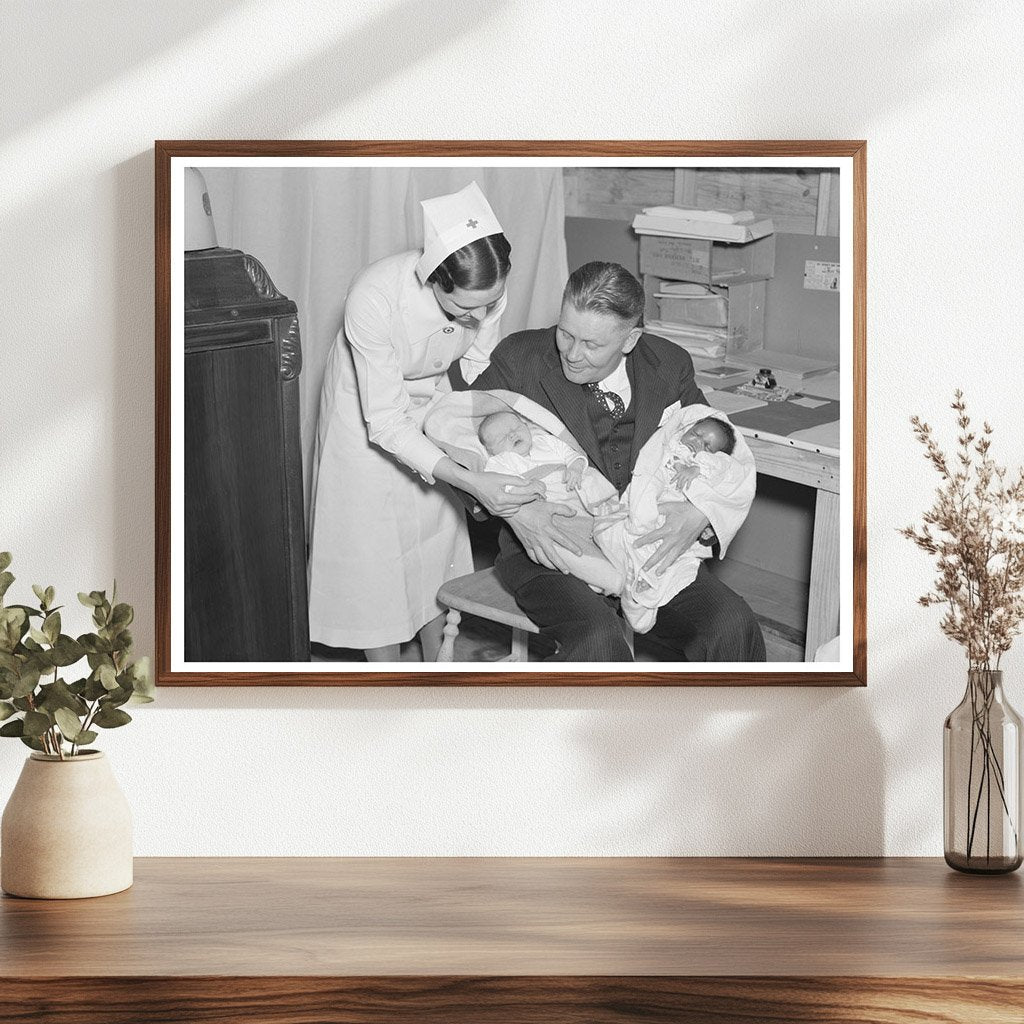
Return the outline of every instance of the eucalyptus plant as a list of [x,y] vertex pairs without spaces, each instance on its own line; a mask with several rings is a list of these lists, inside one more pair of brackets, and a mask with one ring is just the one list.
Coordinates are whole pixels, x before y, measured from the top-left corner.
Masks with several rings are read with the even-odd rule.
[[[80,602],[91,609],[95,631],[74,638],[62,632],[61,605],[55,605],[55,588],[32,585],[39,605],[5,604],[5,595],[15,578],[9,571],[11,553],[0,551],[0,722],[0,736],[16,737],[32,749],[64,759],[75,756],[83,745],[93,743],[99,730],[121,727],[132,720],[124,705],[152,702],[154,691],[147,658],[131,661],[133,639],[129,628],[135,615],[131,604],[117,602],[116,580],[109,600],[104,590],[77,594]],[[62,675],[85,658],[89,674],[71,683]]]

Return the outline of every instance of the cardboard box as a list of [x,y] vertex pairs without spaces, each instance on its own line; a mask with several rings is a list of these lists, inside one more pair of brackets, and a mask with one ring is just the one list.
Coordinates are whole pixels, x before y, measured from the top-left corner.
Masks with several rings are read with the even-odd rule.
[[706,285],[722,285],[727,286],[769,279],[774,275],[775,246],[775,234],[744,243],[730,243],[710,240],[646,234],[640,234],[639,239],[640,265],[641,273],[672,280],[699,282]]

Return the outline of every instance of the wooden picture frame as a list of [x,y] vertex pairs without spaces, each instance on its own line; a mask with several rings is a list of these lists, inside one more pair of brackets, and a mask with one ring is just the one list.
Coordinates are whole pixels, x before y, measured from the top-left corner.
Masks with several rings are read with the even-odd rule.
[[[866,685],[865,307],[866,299],[866,143],[862,141],[294,141],[158,141],[155,145],[155,201],[156,660],[158,685],[469,685],[473,686]],[[808,596],[804,661],[724,664],[674,663],[573,664],[469,662],[436,665],[405,661],[380,668],[359,662],[197,660],[185,654],[185,556],[186,494],[198,494],[193,458],[185,460],[185,422],[199,418],[186,410],[185,351],[215,352],[233,344],[223,322],[200,343],[184,330],[185,276],[184,205],[186,168],[315,168],[474,168],[560,167],[565,184],[566,224],[624,244],[632,213],[664,202],[695,209],[741,209],[761,203],[780,239],[799,234],[830,243],[816,260],[817,244],[798,242],[786,257],[789,294],[798,306],[808,290],[833,288],[838,314],[837,443],[787,438],[762,429],[741,427],[762,478],[800,485],[807,536],[803,550],[811,565],[806,585]],[[281,268],[261,265],[262,253],[235,252],[236,262],[204,298],[235,316],[260,318],[259,342],[272,352],[280,386],[274,398],[289,417],[295,415],[301,348],[297,326],[303,313],[274,286]],[[767,299],[763,274],[752,286],[731,291],[729,338],[746,338],[744,353],[761,352],[765,323],[789,301]],[[266,587],[240,567],[238,579],[220,573],[195,620],[215,624]],[[297,566],[305,561],[300,532],[294,522],[277,564],[292,567],[291,598],[304,602]],[[284,459],[282,486],[301,487],[301,469]],[[838,627],[839,635],[826,663],[810,660]],[[750,266],[728,268],[739,284],[749,283]],[[212,383],[203,401],[216,410],[220,398]],[[809,409],[830,400],[798,393]],[[636,194],[625,195],[621,183],[641,182]],[[272,434],[278,427],[257,417],[258,428]],[[236,433],[248,437],[254,426],[236,422]],[[280,583],[281,573],[271,566],[263,577]],[[239,281],[254,294],[238,301]],[[761,588],[773,590],[767,575]]]

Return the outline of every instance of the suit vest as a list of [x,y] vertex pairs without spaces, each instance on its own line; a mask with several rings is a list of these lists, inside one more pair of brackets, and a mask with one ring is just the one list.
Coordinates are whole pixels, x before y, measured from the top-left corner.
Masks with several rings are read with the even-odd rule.
[[587,412],[593,426],[598,443],[603,465],[598,468],[615,487],[620,496],[630,481],[632,460],[632,448],[635,430],[634,402],[631,396],[630,403],[621,419],[616,422],[609,411],[603,412],[599,404],[591,400],[587,402]]

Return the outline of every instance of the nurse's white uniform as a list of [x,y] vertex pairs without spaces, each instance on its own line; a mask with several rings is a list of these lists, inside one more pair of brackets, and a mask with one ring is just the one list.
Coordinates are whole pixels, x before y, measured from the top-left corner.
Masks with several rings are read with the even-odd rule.
[[321,398],[315,456],[309,570],[309,616],[311,640],[335,647],[364,649],[404,642],[442,611],[435,594],[445,580],[473,571],[464,506],[445,483],[435,483],[431,472],[443,454],[420,430],[427,405],[437,392],[450,390],[446,371],[457,359],[468,383],[485,368],[500,337],[499,320],[507,300],[504,295],[475,331],[447,319],[429,286],[421,285],[414,270],[421,253],[414,251],[379,260],[355,278],[346,301],[345,321],[329,356]]

